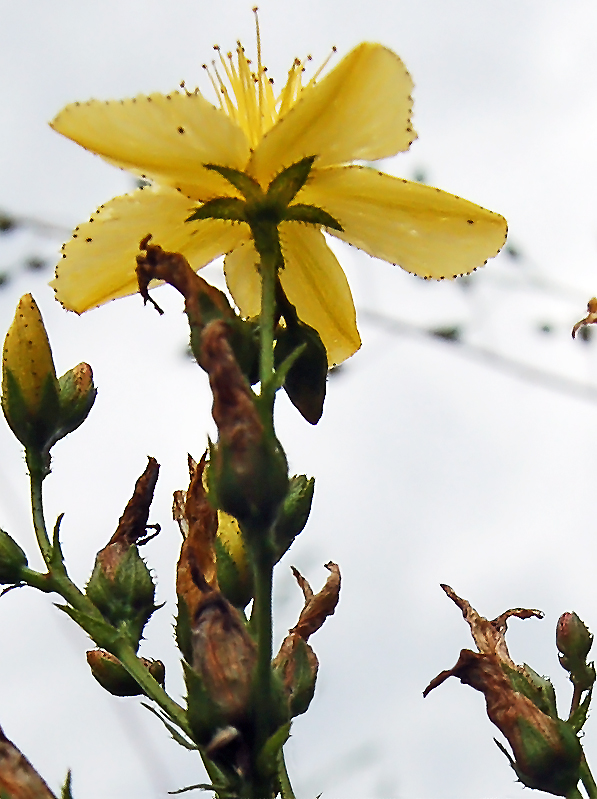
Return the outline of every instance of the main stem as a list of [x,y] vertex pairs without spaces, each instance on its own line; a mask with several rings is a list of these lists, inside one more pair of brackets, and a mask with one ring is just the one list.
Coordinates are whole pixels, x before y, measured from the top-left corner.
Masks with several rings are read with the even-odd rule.
[[590,799],[597,799],[597,786],[584,755],[583,753],[580,770],[580,777],[589,798]]

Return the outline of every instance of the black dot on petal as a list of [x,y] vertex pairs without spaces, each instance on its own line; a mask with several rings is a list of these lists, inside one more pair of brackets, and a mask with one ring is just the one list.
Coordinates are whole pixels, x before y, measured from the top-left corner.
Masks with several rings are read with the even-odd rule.
[[[72,238],[76,238],[79,236],[75,233],[73,233]],[[64,249],[64,244],[63,247]]]
[[62,255],[62,258],[66,258],[66,254],[64,252]]
[[178,133],[180,134],[184,134],[185,131],[183,127],[181,126],[179,127],[178,128]]
[[87,239],[86,237],[86,242],[92,242],[92,238],[88,237]]
[[474,220],[470,219],[468,219],[467,222],[467,224],[472,225],[474,224]]
[[171,95],[166,95],[166,99],[169,100],[171,100],[171,98],[172,100]]

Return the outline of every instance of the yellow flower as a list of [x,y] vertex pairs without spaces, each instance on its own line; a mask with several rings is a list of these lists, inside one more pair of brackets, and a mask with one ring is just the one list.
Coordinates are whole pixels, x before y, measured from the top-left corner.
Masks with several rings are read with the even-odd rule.
[[[378,43],[362,43],[319,81],[320,70],[303,86],[303,62],[295,60],[283,89],[277,96],[261,60],[259,37],[257,66],[252,67],[239,43],[235,57],[218,52],[220,64],[208,70],[221,107],[212,106],[198,90],[141,96],[117,102],[92,101],[67,105],[51,123],[53,128],[113,164],[151,181],[152,185],[114,199],[99,208],[89,221],[79,226],[66,246],[53,283],[57,297],[67,309],[81,312],[136,291],[135,260],[140,240],[149,233],[165,249],[183,253],[195,270],[226,254],[224,269],[230,291],[243,316],[256,316],[260,309],[260,281],[256,266],[258,259],[247,224],[214,219],[184,222],[198,205],[216,197],[241,197],[237,190],[218,173],[204,168],[207,163],[247,172],[265,190],[276,174],[307,156],[317,156],[307,182],[295,200],[322,208],[340,223],[343,232],[323,228],[326,232],[422,277],[440,279],[469,273],[497,253],[505,241],[506,223],[501,216],[435,188],[389,176],[354,161],[374,161],[407,150],[416,136],[410,124],[412,80],[398,56]],[[285,268],[279,274],[285,292],[302,321],[317,329],[326,347],[330,363],[340,363],[360,347],[353,301],[346,278],[320,227],[287,221],[278,225]]]

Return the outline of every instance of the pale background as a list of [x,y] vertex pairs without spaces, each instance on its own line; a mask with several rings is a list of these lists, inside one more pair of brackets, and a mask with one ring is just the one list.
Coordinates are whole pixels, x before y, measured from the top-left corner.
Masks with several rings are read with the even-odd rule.
[[[277,424],[293,470],[318,476],[311,521],[279,572],[277,587],[277,641],[294,622],[302,602],[287,567],[294,562],[318,588],[327,574],[321,565],[333,558],[343,569],[342,599],[336,614],[312,640],[321,662],[317,694],[307,715],[296,720],[286,758],[299,798],[472,799],[522,797],[523,790],[491,738],[499,733],[486,719],[482,696],[452,679],[424,701],[420,692],[437,672],[454,664],[461,648],[472,643],[461,615],[437,586],[446,581],[490,618],[514,605],[542,608],[546,620],[513,621],[509,637],[513,658],[554,677],[564,715],[570,694],[552,642],[559,613],[572,609],[597,630],[595,511],[597,420],[597,358],[594,344],[570,340],[570,329],[597,288],[597,48],[597,8],[590,0],[399,1],[263,0],[260,5],[264,60],[280,85],[293,58],[311,53],[318,65],[336,44],[340,56],[362,39],[379,41],[398,51],[415,79],[415,127],[420,136],[409,152],[383,164],[384,169],[409,178],[422,171],[427,181],[506,215],[517,257],[504,253],[464,285],[428,284],[348,248],[336,247],[350,278],[360,315],[364,347],[330,382],[325,415],[312,429],[281,399]],[[163,465],[152,516],[164,529],[144,553],[160,579],[158,598],[167,603],[147,627],[143,653],[166,661],[169,690],[178,696],[183,688],[172,636],[174,564],[181,539],[170,517],[171,491],[186,484],[186,452],[200,455],[212,426],[205,375],[184,356],[186,331],[179,298],[167,288],[158,292],[167,314],[161,319],[136,296],[80,317],[62,311],[45,285],[51,270],[36,273],[23,265],[32,255],[54,263],[59,243],[102,202],[131,188],[131,179],[51,131],[46,124],[66,102],[115,98],[198,83],[207,90],[200,64],[211,58],[214,42],[231,49],[237,38],[254,51],[252,3],[173,0],[25,0],[19,4],[3,0],[0,4],[0,208],[23,219],[49,220],[57,230],[26,226],[0,237],[0,268],[10,279],[0,296],[2,337],[21,294],[33,290],[49,328],[60,374],[83,359],[92,364],[99,391],[96,406],[84,428],[54,448],[54,472],[46,482],[48,522],[64,511],[63,545],[73,578],[84,584],[96,553],[110,536],[149,453]],[[51,598],[23,588],[0,600],[0,723],[56,791],[71,767],[75,799],[152,799],[204,778],[196,756],[179,748],[138,701],[111,698],[91,679],[84,656],[87,638],[52,605]],[[0,428],[0,523],[33,554],[25,468],[19,447],[2,421]],[[443,342],[397,322],[425,329],[460,325],[464,343]],[[590,718],[584,741],[590,762],[597,765],[597,728]],[[486,359],[481,348],[537,370],[512,372],[505,361]],[[396,322],[381,325],[371,311]]]

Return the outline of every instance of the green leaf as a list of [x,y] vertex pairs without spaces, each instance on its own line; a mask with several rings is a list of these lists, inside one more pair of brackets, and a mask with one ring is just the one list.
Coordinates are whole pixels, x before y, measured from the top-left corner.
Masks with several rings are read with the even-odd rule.
[[200,748],[195,743],[189,740],[178,731],[168,720],[165,716],[154,708],[142,701],[141,705],[156,716],[164,725],[171,735],[174,740],[180,745],[189,750],[196,751]]
[[295,475],[290,479],[287,495],[280,509],[274,526],[273,535],[276,553],[276,563],[287,552],[297,535],[304,529],[309,516],[313,498],[315,480],[304,475]]
[[188,222],[207,219],[218,219],[242,222],[247,222],[245,209],[246,205],[244,201],[237,198],[220,197],[209,200],[195,210],[185,221]]
[[216,556],[217,572],[217,580],[221,591],[231,604],[239,608],[245,608],[253,597],[251,573],[247,569],[247,576],[243,577],[227,548],[220,538],[216,536],[214,543],[214,548]]
[[119,637],[118,631],[110,624],[102,620],[75,609],[68,605],[55,604],[60,609],[73,619],[92,639],[100,648],[110,651]]
[[567,723],[575,733],[578,733],[584,725],[586,721],[592,696],[592,689],[590,689],[584,699],[570,716]]
[[223,721],[220,711],[210,696],[201,677],[184,659],[182,662],[185,681],[187,689],[187,718],[195,740],[199,745],[206,746],[210,741],[214,732],[219,726],[223,726]]
[[267,192],[267,197],[281,207],[286,208],[290,203],[306,182],[314,162],[317,156],[308,156],[293,164],[274,177],[269,186]]
[[66,779],[62,788],[61,795],[61,799],[73,799],[71,790],[72,780],[72,776],[70,768],[67,773]]
[[179,594],[177,603],[178,609],[175,626],[175,635],[177,646],[183,657],[188,662],[192,662],[192,639],[191,620],[187,604],[184,598]]

